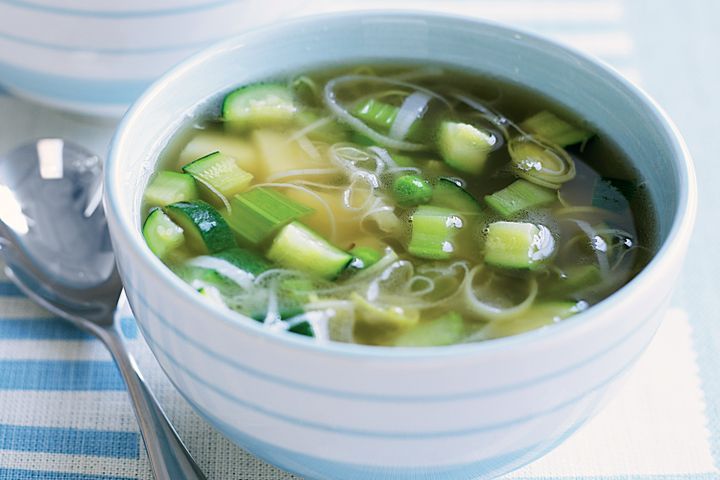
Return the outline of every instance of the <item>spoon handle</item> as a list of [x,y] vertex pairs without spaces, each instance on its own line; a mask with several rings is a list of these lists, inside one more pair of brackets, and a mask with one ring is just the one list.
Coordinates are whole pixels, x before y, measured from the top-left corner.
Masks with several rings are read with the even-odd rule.
[[196,463],[172,426],[140,373],[135,362],[128,352],[114,325],[102,329],[101,337],[113,356],[125,381],[139,425],[155,480],[205,480],[206,478]]

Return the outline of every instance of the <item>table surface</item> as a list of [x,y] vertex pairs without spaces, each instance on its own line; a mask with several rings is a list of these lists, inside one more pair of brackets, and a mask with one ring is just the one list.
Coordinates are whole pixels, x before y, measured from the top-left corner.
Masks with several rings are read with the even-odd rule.
[[[614,400],[599,415],[564,444],[540,460],[506,477],[514,479],[720,479],[720,296],[714,281],[720,268],[718,249],[720,194],[713,182],[720,182],[719,135],[720,96],[715,93],[720,79],[717,47],[720,43],[720,4],[709,0],[586,0],[512,0],[500,1],[446,0],[442,2],[398,0],[327,0],[311,2],[304,13],[355,8],[428,8],[494,19],[545,34],[602,58],[647,90],[668,112],[683,133],[696,162],[700,192],[698,221],[683,275],[664,324]],[[151,479],[147,460],[122,383],[102,345],[36,307],[0,275],[0,480],[58,480]],[[211,479],[288,479],[293,477],[261,462],[228,442],[196,416],[163,376],[130,318],[124,320],[126,337],[141,366],[179,432]],[[37,136],[57,136],[74,140],[98,152],[105,152],[114,124],[55,111],[15,98],[0,90],[0,153]]]

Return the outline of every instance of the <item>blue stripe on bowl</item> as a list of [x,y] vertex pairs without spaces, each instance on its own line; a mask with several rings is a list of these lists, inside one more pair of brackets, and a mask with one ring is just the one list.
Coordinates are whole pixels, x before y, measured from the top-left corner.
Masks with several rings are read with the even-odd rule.
[[[124,274],[123,279],[127,288],[131,290],[134,297],[138,299],[142,306],[166,327],[184,341],[210,356],[244,373],[268,382],[275,383],[284,387],[322,395],[359,400],[382,402],[441,402],[475,398],[500,394],[533,386],[570,373],[591,363],[612,352],[653,321],[657,312],[650,312],[647,318],[616,341],[583,360],[577,363],[537,377],[530,380],[500,387],[470,391],[465,393],[426,395],[381,395],[359,392],[351,392],[325,387],[310,385],[259,370],[218,353],[185,333],[167,320],[152,306],[139,289],[133,288],[128,276]],[[241,317],[237,322],[244,321]],[[146,340],[150,341],[146,334]]]
[[239,0],[210,0],[203,4],[172,8],[159,8],[153,9],[109,11],[60,7],[38,3],[27,0],[0,0],[0,3],[30,10],[39,11],[45,13],[84,17],[115,18],[140,18],[147,17],[176,15],[194,13],[215,8],[233,3]]
[[580,402],[587,397],[602,390],[626,372],[644,352],[644,347],[623,367],[587,390],[544,410],[525,416],[499,422],[477,426],[473,426],[462,429],[435,431],[417,431],[407,432],[367,430],[343,427],[332,424],[328,424],[291,416],[284,412],[278,412],[248,401],[204,379],[203,375],[195,372],[186,366],[184,362],[175,358],[155,342],[153,338],[143,329],[143,337],[154,352],[159,352],[172,364],[202,386],[214,392],[230,402],[270,418],[304,428],[354,437],[365,438],[404,439],[447,438],[473,435],[506,429],[529,422],[557,412]]
[[137,480],[135,476],[132,478],[128,477],[91,475],[78,473],[51,471],[31,470],[7,468],[0,468],[0,479],[5,480]]
[[254,455],[262,459],[287,470],[312,478],[355,480],[379,479],[396,480],[409,480],[443,478],[445,480],[463,480],[481,478],[492,478],[496,476],[521,467],[552,450],[562,443],[588,420],[585,416],[553,440],[502,455],[475,462],[449,466],[419,468],[415,467],[409,468],[374,466],[369,466],[328,460],[287,449],[265,442],[238,430],[197,405],[185,397],[202,418],[218,428],[230,439]]
[[74,455],[84,455],[123,458],[139,458],[139,435],[135,432],[126,432],[47,427],[7,425],[0,423],[0,450],[52,453]]
[[[16,286],[10,282],[6,282],[0,281],[0,296],[15,297],[20,297],[24,296]],[[0,95],[6,95],[9,93],[0,86]]]
[[13,340],[89,340],[95,338],[61,319],[57,318],[38,318],[36,319],[10,319],[0,320],[0,339]]
[[57,361],[35,360],[0,360],[0,390],[30,390],[53,391],[125,391],[125,385],[113,361],[77,361],[61,360]]
[[43,97],[69,102],[98,103],[98,104],[123,106],[132,103],[153,80],[148,78],[117,80],[91,79],[57,75],[21,68],[0,62],[0,80],[7,88],[15,86],[25,92],[39,95]]
[[0,32],[0,38],[23,45],[28,46],[56,51],[76,53],[93,53],[107,55],[136,55],[162,53],[165,52],[187,51],[186,54],[217,42],[226,37],[219,37],[193,43],[164,46],[150,47],[120,48],[101,48],[90,46],[78,47],[45,42]]

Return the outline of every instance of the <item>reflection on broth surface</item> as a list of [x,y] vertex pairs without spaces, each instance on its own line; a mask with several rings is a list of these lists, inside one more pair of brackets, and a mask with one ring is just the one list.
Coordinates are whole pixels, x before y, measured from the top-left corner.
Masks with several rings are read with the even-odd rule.
[[651,254],[652,216],[642,182],[612,141],[574,115],[527,89],[489,78],[438,67],[363,65],[310,71],[290,78],[242,86],[217,101],[220,105],[177,133],[161,156],[158,170],[146,190],[145,238],[155,254],[210,302],[222,304],[280,332],[288,331],[326,341],[405,346],[436,346],[508,336],[558,322],[593,305],[624,285],[646,264]]

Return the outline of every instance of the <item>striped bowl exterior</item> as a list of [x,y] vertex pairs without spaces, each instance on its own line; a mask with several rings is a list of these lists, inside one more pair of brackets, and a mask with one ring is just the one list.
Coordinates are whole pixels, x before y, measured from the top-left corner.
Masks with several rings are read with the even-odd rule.
[[0,0],[0,83],[15,93],[46,104],[78,112],[118,118],[151,82],[176,63],[209,44],[253,27],[267,23],[297,9],[302,0],[169,0],[159,1],[89,2],[77,0]]
[[[186,62],[155,84],[126,117],[115,139],[107,169],[105,202],[112,237],[128,297],[145,337],[171,381],[200,414],[232,440],[267,461],[311,479],[453,479],[492,478],[531,461],[560,443],[598,410],[653,337],[680,268],[694,219],[695,189],[691,162],[680,137],[660,110],[645,95],[602,64],[543,39],[492,24],[439,15],[366,13],[311,18],[253,32],[215,47]],[[197,104],[236,85],[288,71],[341,61],[404,59],[422,63],[442,62],[530,84],[539,91],[582,113],[625,149],[647,180],[648,191],[657,208],[657,232],[663,241],[659,254],[638,277],[608,300],[552,328],[480,344],[427,349],[395,349],[333,344],[319,345],[299,336],[269,334],[255,322],[205,303],[152,256],[140,234],[141,195],[162,144]]]

